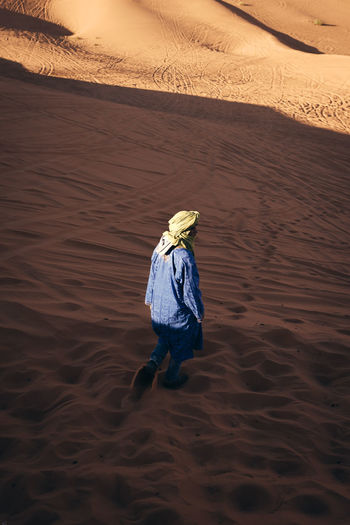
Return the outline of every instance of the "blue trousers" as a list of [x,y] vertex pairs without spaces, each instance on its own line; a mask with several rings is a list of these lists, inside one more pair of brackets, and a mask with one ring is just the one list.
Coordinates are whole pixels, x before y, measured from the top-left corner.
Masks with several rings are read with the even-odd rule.
[[[169,347],[159,338],[158,342],[150,357],[150,360],[154,361],[157,365],[159,367],[169,351]],[[165,379],[170,382],[176,381],[181,366],[181,362],[176,362],[171,356],[169,363],[168,368],[165,375]]]

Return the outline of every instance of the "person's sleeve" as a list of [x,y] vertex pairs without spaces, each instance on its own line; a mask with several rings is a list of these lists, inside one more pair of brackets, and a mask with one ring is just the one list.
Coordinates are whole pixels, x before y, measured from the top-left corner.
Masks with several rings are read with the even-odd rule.
[[204,314],[204,306],[202,301],[201,292],[199,288],[199,276],[196,264],[194,258],[190,256],[183,259],[182,263],[181,279],[183,286],[183,299],[185,304],[192,312],[197,319],[197,320],[202,321]]
[[152,303],[154,284],[155,278],[155,274],[156,268],[155,270],[157,255],[155,251],[154,251],[152,256],[151,263],[150,271],[148,281],[145,298],[145,304],[147,305],[151,305]]

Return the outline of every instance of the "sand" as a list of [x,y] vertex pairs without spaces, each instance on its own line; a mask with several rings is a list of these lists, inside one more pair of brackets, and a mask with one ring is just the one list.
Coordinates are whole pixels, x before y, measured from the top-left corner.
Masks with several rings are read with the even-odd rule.
[[[310,525],[345,525],[350,511],[349,310],[350,14],[346,0],[241,2],[214,0],[82,1],[1,1],[0,18],[1,313],[0,317],[1,429],[0,523],[11,525],[130,525]],[[161,384],[166,362],[152,388],[137,400],[130,387],[135,372],[156,344],[144,298],[151,253],[170,216],[180,209],[198,209],[202,215],[195,249],[206,312],[203,350],[182,366],[191,378],[181,391],[166,391]]]

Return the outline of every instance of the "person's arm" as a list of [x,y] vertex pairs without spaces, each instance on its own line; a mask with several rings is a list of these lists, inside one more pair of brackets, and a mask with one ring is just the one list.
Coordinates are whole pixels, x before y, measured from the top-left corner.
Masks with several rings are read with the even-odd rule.
[[152,255],[150,271],[148,281],[145,298],[145,304],[149,306],[152,304],[153,292],[155,276],[156,268],[155,269],[156,264],[156,260],[158,256],[158,254],[154,251]]
[[182,259],[182,270],[183,298],[185,304],[192,312],[199,323],[204,319],[204,307],[201,296],[201,292],[199,288],[199,276],[195,260],[191,253]]

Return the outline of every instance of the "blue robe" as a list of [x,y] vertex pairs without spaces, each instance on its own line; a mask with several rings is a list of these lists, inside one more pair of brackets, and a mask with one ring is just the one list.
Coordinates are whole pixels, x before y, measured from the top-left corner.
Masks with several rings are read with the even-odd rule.
[[202,326],[197,320],[202,320],[204,313],[204,308],[199,287],[199,276],[194,256],[189,250],[182,248],[173,248],[165,255],[161,255],[154,250],[151,261],[151,265],[146,294],[145,303],[151,306],[152,327],[159,338],[159,341],[167,346],[173,359],[178,362],[193,358],[193,350],[201,350],[203,345]]

